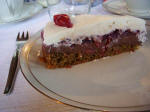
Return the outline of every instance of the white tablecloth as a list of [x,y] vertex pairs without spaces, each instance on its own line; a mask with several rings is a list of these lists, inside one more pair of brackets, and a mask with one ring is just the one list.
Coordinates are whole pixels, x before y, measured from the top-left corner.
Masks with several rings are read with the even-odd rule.
[[[31,36],[37,32],[44,27],[49,20],[49,16],[47,12],[47,11],[21,22],[10,24],[6,24],[0,25],[0,112],[30,112],[28,111],[37,112],[85,112],[85,110],[83,110],[68,106],[60,105],[39,93],[30,86],[27,82],[22,75],[23,74],[19,71],[15,85],[14,91],[11,95],[7,96],[3,94],[3,91],[6,83],[9,70],[10,63],[13,53],[15,49],[15,43],[16,37],[18,32],[24,32],[28,31]],[[94,14],[107,14],[107,13],[101,6],[97,6],[97,7],[92,8],[91,13]],[[42,99],[43,103],[40,103]]]

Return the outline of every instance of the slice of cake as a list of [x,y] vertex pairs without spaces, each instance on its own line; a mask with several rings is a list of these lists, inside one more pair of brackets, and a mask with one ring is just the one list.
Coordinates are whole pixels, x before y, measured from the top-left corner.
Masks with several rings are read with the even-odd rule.
[[49,68],[55,68],[70,67],[73,65],[91,61],[97,59],[103,58],[104,57],[116,55],[124,52],[128,52],[136,50],[146,39],[145,34],[146,34],[145,21],[141,19],[129,16],[113,16],[91,15],[80,15],[75,17],[70,20],[68,16],[64,14],[60,15],[58,15],[54,17],[54,22],[49,22],[44,29],[44,31],[42,37],[43,44],[42,45],[42,52],[46,63]]

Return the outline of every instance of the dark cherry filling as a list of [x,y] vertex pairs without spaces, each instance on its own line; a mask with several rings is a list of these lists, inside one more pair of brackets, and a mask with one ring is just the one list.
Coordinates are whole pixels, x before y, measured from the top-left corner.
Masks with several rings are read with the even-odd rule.
[[43,54],[45,58],[47,64],[49,68],[54,68],[69,67],[73,65],[90,61],[104,57],[109,56],[111,56],[119,54],[123,52],[133,51],[138,48],[137,47],[141,45],[141,43],[138,39],[137,35],[139,32],[140,31],[133,32],[129,30],[124,31],[126,32],[122,32],[119,30],[115,30],[115,31],[107,35],[101,36],[96,36],[96,40],[95,41],[95,37],[91,36],[92,37],[87,37],[84,39],[83,39],[81,44],[73,44],[70,46],[66,46],[64,45],[71,41],[70,40],[62,41],[60,42],[58,47],[54,47],[54,45],[47,46],[43,44],[42,49]]

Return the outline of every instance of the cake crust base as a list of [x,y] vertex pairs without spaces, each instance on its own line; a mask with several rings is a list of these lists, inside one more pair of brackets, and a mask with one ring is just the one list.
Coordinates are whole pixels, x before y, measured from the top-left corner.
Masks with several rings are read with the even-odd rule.
[[96,59],[98,59],[109,56],[113,56],[124,52],[128,52],[136,50],[141,44],[141,43],[138,38],[138,35],[139,31],[133,32],[129,30],[127,30],[123,32],[119,30],[116,30],[111,33],[106,35],[101,36],[97,35],[97,36],[86,37],[83,39],[81,44],[73,44],[70,46],[66,46],[64,41],[61,42],[59,46],[56,47],[53,45],[48,46],[43,43],[42,47],[42,51],[44,58],[45,61],[48,68],[67,68],[72,66],[73,65],[79,64],[95,60]]

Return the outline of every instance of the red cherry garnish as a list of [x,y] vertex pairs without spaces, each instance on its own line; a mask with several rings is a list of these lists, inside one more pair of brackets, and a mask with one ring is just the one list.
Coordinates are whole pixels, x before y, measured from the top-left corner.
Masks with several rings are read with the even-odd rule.
[[70,28],[74,25],[72,24],[70,19],[68,15],[66,14],[57,14],[59,15],[54,15],[54,19],[53,17],[54,21],[54,23],[59,26]]

